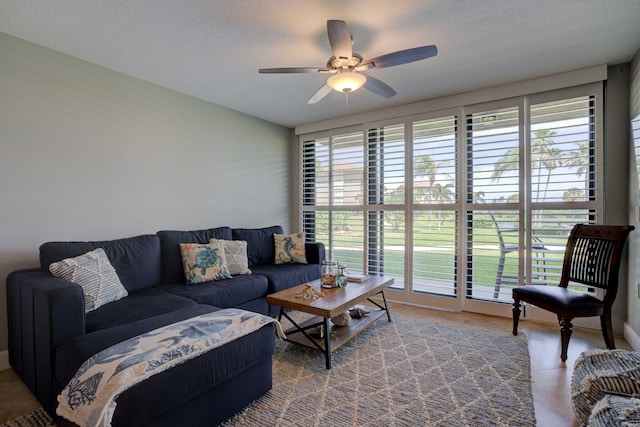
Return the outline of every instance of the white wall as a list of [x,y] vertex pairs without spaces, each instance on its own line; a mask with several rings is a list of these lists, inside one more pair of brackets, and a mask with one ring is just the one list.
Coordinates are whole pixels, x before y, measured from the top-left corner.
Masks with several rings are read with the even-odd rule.
[[640,115],[640,50],[635,54],[630,67],[630,110],[625,129],[629,136],[629,145],[628,150],[630,170],[629,179],[629,198],[628,223],[635,225],[636,229],[630,236],[628,245],[629,253],[629,274],[627,295],[628,299],[627,304],[628,316],[625,327],[625,337],[635,350],[640,350],[640,296],[638,292],[638,283],[640,283],[640,223],[636,214],[640,211],[640,190],[638,186],[638,177],[636,171],[636,161],[630,127],[630,120]]
[[289,149],[291,130],[142,81],[13,37],[0,32],[0,351],[7,349],[6,298],[5,281],[7,274],[14,269],[37,266],[38,245],[51,240],[105,240],[155,232],[162,229],[195,229],[226,225],[241,227],[267,226],[280,224],[289,229]]

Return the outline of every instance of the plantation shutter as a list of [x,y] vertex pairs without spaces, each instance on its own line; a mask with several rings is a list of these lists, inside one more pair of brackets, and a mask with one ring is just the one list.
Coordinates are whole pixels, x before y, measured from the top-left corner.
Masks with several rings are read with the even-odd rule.
[[405,217],[404,206],[406,198],[405,179],[405,130],[403,123],[368,129],[367,153],[368,161],[367,182],[368,186],[367,239],[367,272],[371,274],[382,274],[394,276],[394,288],[402,288],[404,283],[405,245]]
[[530,139],[531,188],[530,192],[531,210],[532,247],[543,247],[545,250],[531,251],[531,282],[552,285],[559,283],[565,247],[570,229],[577,223],[596,223],[596,218],[598,189],[597,184],[596,140],[595,135],[595,96],[591,95],[531,104],[530,110],[531,131]]
[[364,141],[362,132],[349,132],[321,138],[304,140],[302,144],[302,226],[309,240],[325,243],[327,251],[327,258],[345,265],[355,271],[361,271],[363,263],[364,231],[364,168],[365,164]]
[[[467,260],[466,269],[467,283],[466,296],[471,298],[493,300],[508,300],[510,296],[509,287],[517,286],[522,267],[519,249],[521,244],[520,219],[518,207],[521,200],[521,178],[525,173],[521,168],[521,135],[520,108],[516,106],[502,108],[474,113],[467,116],[467,200],[469,209],[465,213],[465,227],[467,231]],[[505,246],[516,248],[511,251],[505,251]]]
[[456,181],[457,140],[456,135],[457,122],[454,116],[443,117],[413,122],[413,248],[412,254],[413,260],[412,279],[414,292],[432,294],[443,296],[455,296],[457,292],[457,224],[458,218],[455,206],[458,196]]

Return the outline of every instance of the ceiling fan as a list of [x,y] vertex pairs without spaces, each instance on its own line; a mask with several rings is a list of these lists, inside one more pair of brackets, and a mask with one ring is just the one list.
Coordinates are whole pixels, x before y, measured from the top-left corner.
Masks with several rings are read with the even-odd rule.
[[268,68],[258,69],[259,73],[273,74],[278,73],[327,73],[332,74],[324,85],[309,99],[308,104],[315,104],[330,93],[332,89],[340,92],[349,93],[363,86],[370,91],[386,98],[392,98],[397,92],[385,83],[373,77],[361,73],[362,71],[400,65],[426,59],[437,55],[437,47],[433,45],[418,47],[394,52],[366,60],[360,55],[352,51],[352,38],[344,21],[336,20],[327,20],[327,27],[328,36],[334,55],[328,60],[326,68],[301,67],[283,68]]

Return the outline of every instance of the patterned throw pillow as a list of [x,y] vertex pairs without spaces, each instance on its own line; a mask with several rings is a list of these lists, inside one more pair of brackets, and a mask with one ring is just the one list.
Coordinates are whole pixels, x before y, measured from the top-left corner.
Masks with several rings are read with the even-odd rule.
[[222,243],[212,243],[206,244],[188,243],[179,245],[182,257],[186,284],[189,285],[218,280],[232,278],[228,270],[224,250]]
[[50,264],[49,269],[53,275],[77,284],[81,286],[84,295],[85,307],[85,313],[94,310],[105,304],[118,300],[128,295],[127,291],[121,283],[117,274],[102,247],[94,250],[77,257],[65,259],[61,261]]
[[224,249],[227,265],[229,272],[232,276],[235,275],[250,274],[252,273],[248,266],[247,243],[246,241],[234,240],[236,241],[229,240],[211,239],[209,243],[222,242]]
[[275,252],[275,264],[296,263],[307,264],[305,249],[305,232],[296,233],[288,235],[274,234]]

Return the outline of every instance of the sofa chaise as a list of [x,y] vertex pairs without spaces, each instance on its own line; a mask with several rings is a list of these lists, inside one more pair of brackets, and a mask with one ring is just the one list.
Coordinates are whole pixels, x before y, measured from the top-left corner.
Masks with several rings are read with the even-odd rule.
[[[11,273],[7,279],[9,339],[9,360],[12,367],[47,410],[55,415],[56,398],[84,361],[93,355],[125,340],[186,319],[227,308],[237,308],[272,316],[277,310],[266,303],[267,294],[319,278],[325,247],[320,243],[304,243],[306,263],[275,263],[274,235],[283,235],[282,226],[252,229],[223,227],[192,231],[163,230],[155,234],[98,242],[47,242],[40,247],[40,267]],[[154,425],[216,425],[241,409],[271,388],[271,360],[275,344],[274,328],[265,326],[260,329],[152,377],[123,392],[118,398],[113,418],[113,426]],[[52,264],[99,249],[103,250],[127,292],[126,296],[89,311],[85,311],[85,300],[81,286],[51,274],[49,268]],[[240,274],[214,281],[186,285],[180,245],[188,243],[207,244],[211,239],[246,243],[247,266],[252,274]],[[53,416],[59,425],[74,425],[65,419]]]

